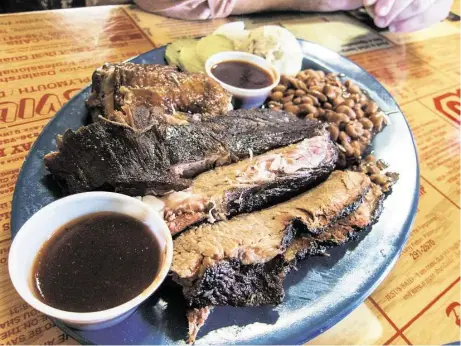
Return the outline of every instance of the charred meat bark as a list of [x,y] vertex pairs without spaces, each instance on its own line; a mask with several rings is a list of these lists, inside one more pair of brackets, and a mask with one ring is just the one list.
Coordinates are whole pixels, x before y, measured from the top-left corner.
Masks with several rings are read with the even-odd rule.
[[188,303],[194,307],[219,306],[227,305],[234,306],[250,306],[273,305],[279,304],[283,301],[284,295],[282,276],[285,266],[285,262],[282,256],[278,256],[273,259],[265,263],[245,264],[235,258],[228,261],[223,261],[209,268],[194,286],[188,288],[185,292],[189,298]]
[[197,113],[219,115],[228,112],[231,97],[219,84],[201,72],[196,74],[177,71],[175,67],[152,64],[139,64],[129,63],[111,64],[107,63],[95,70],[92,77],[92,92],[87,102],[88,107],[95,121],[100,115],[111,120],[115,110],[127,116],[126,123],[129,124],[130,113],[134,113],[137,107],[148,111],[151,106],[160,106],[169,114],[179,111],[190,113]]
[[61,185],[64,191],[71,194],[85,191],[100,190],[114,191],[130,195],[151,194],[161,194],[173,190],[187,188],[190,182],[168,172],[169,163],[165,147],[161,144],[161,139],[155,131],[151,131],[140,133],[134,131],[130,128],[104,121],[82,127],[76,131],[67,130],[62,136],[58,136],[57,142],[58,151],[48,154],[44,158],[45,165]]
[[[331,223],[340,216],[353,212],[369,189],[371,185],[369,178],[363,173],[344,171],[334,171],[327,180],[315,188],[288,201],[261,211],[237,216],[230,220],[209,225],[201,225],[185,232],[174,240],[174,253],[172,271],[174,280],[183,286],[183,292],[189,305],[194,308],[215,305],[236,305],[241,306],[258,304],[258,296],[264,296],[269,299],[261,300],[261,304],[276,303],[280,301],[281,280],[275,278],[283,273],[283,265],[278,260],[292,242],[296,233],[303,232],[318,224],[318,219],[327,220]],[[267,275],[266,283],[263,288],[258,284],[264,275]],[[319,210],[311,210],[310,205],[318,205]],[[239,294],[235,295],[232,290],[238,290]],[[322,227],[330,226],[325,223]],[[306,207],[310,212],[306,213]]]
[[195,178],[191,187],[187,190],[173,193],[164,197],[165,207],[164,216],[172,234],[176,234],[195,223],[206,220],[214,221],[226,219],[237,214],[253,212],[286,200],[305,191],[326,179],[333,170],[336,164],[338,155],[335,145],[331,141],[327,132],[323,131],[319,135],[289,146],[273,150],[261,155],[243,160],[225,167],[219,167],[213,170],[202,174]]
[[45,163],[48,169],[67,189],[68,193],[75,193],[94,190],[110,190],[137,196],[149,194],[160,195],[172,190],[181,190],[187,188],[192,182],[182,178],[191,178],[204,171],[246,158],[252,153],[259,154],[269,150],[292,144],[317,135],[323,129],[318,122],[306,119],[299,119],[286,113],[263,110],[242,110],[204,120],[192,121],[179,125],[161,121],[141,131],[105,119],[74,131],[69,130],[57,140],[58,151],[45,156]]

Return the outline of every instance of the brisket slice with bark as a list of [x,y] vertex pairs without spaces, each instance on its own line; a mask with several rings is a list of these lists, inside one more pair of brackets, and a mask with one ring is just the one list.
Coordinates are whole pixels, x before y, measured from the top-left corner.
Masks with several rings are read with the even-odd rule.
[[[318,219],[322,219],[322,228],[325,228],[339,216],[351,213],[358,207],[371,185],[369,178],[363,173],[344,171],[334,171],[327,180],[315,188],[288,201],[261,211],[240,215],[228,221],[218,222],[212,225],[204,224],[184,232],[174,240],[174,250],[172,272],[174,280],[183,286],[183,292],[190,307],[203,307],[211,305],[227,305],[240,306],[279,303],[283,296],[279,274],[283,272],[284,260],[282,255],[293,240],[296,233],[305,231],[309,229],[317,231]],[[313,210],[310,206],[318,206],[318,210]]]
[[335,144],[330,140],[328,132],[324,131],[319,135],[289,146],[273,150],[261,155],[203,173],[194,179],[192,186],[185,191],[175,192],[164,197],[165,207],[164,216],[172,234],[176,234],[195,223],[206,220],[212,221],[223,220],[238,214],[252,212],[284,201],[307,190],[326,179],[333,170],[336,164],[338,155]]
[[92,77],[92,93],[86,103],[95,122],[100,115],[113,121],[114,111],[120,111],[122,116],[118,119],[124,119],[123,115],[127,116],[125,123],[131,126],[135,126],[130,121],[130,113],[135,113],[136,108],[141,108],[148,112],[152,106],[158,106],[162,108],[168,113],[182,112],[218,115],[226,113],[229,109],[231,97],[218,83],[202,73],[196,73],[180,72],[174,67],[162,65],[125,63],[115,64],[107,63],[95,70]]
[[173,190],[179,191],[188,187],[192,182],[182,178],[190,178],[204,171],[248,157],[251,152],[258,154],[317,136],[324,129],[316,120],[300,119],[287,113],[264,110],[242,110],[204,120],[178,125],[160,121],[155,125],[140,131],[127,126],[104,119],[74,131],[69,130],[61,137],[57,139],[57,151],[45,156],[45,165],[69,193],[75,193],[96,190],[109,190],[136,196],[149,194],[160,195]]
[[[245,306],[262,304],[269,300],[269,304],[278,304],[283,297],[282,281],[291,269],[295,267],[298,261],[313,255],[323,255],[329,247],[340,246],[355,238],[358,233],[369,229],[377,222],[382,211],[382,206],[385,196],[378,185],[372,184],[365,196],[363,203],[351,214],[341,219],[320,234],[306,237],[296,237],[283,254],[264,264],[250,265],[243,265],[235,264],[235,268],[241,268],[238,278],[239,284],[252,282],[252,268],[267,268],[263,282],[276,283],[263,288],[259,285],[253,285],[253,293],[256,300],[240,304]],[[192,307],[187,310],[187,317],[189,325],[189,343],[194,343],[199,329],[205,324],[213,305],[202,307]],[[208,281],[214,282],[218,281],[225,288],[220,288],[225,300],[227,295],[240,293],[232,288],[234,281],[228,279],[228,274],[235,271],[229,271],[218,277],[209,276]],[[266,294],[269,299],[260,299]],[[266,275],[273,275],[272,279],[268,279]],[[250,277],[241,276],[248,273]],[[259,279],[257,275],[254,279]]]

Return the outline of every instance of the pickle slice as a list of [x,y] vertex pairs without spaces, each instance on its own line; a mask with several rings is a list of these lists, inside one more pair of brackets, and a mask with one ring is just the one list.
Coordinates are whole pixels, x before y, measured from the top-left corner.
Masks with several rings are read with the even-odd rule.
[[196,53],[196,46],[186,46],[181,49],[179,56],[180,67],[185,71],[195,73],[201,72],[205,72],[204,64]]
[[234,45],[232,41],[226,37],[222,35],[209,35],[199,40],[197,46],[196,51],[197,49],[197,54],[204,64],[208,58],[213,55],[220,52],[227,51],[234,51]]
[[165,52],[165,58],[168,64],[180,67],[180,53],[183,48],[193,46],[195,49],[195,45],[196,47],[198,41],[194,39],[180,39],[168,45]]

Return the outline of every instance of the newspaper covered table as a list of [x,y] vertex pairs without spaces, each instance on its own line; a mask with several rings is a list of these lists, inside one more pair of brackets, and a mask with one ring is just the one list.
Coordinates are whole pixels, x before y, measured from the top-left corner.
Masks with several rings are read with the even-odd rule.
[[459,1],[455,1],[450,18],[436,26],[414,34],[394,34],[375,28],[363,12],[327,14],[266,14],[202,22],[188,22],[155,16],[128,6],[87,8],[0,16],[0,344],[77,344],[74,340],[60,330],[45,316],[25,304],[14,290],[8,275],[7,260],[10,244],[10,216],[12,193],[22,163],[32,144],[44,126],[62,105],[89,82],[92,71],[104,61],[118,62],[186,36],[195,37],[210,33],[216,27],[231,20],[244,20],[249,28],[269,23],[284,26],[298,37],[320,43],[347,56],[370,72],[389,90],[399,103],[410,124],[416,139],[421,165],[420,203],[412,234],[397,264],[385,280],[369,298],[344,320],[308,344],[444,344],[459,341],[460,325],[460,266],[459,262],[460,222],[459,134],[460,118],[460,60]]

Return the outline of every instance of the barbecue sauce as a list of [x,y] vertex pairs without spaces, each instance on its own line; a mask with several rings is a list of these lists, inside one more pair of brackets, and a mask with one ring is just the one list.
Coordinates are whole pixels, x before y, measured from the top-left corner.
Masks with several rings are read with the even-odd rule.
[[275,81],[269,72],[254,64],[245,61],[233,60],[228,61],[224,61],[217,64],[212,67],[211,72],[217,79],[227,84],[238,88],[249,89],[258,89],[270,86]]
[[84,216],[68,223],[55,232],[52,236],[41,248],[35,260],[33,268],[33,284],[36,296],[46,304],[62,310],[76,312],[91,312],[105,310],[122,304],[137,296],[152,283],[159,269],[162,259],[158,242],[146,225],[133,217],[113,212],[102,212]]

